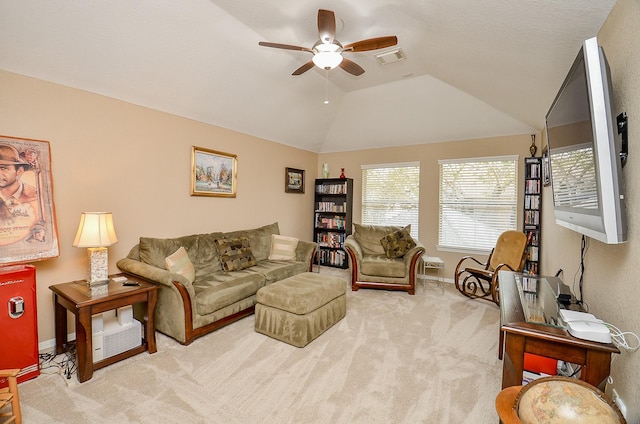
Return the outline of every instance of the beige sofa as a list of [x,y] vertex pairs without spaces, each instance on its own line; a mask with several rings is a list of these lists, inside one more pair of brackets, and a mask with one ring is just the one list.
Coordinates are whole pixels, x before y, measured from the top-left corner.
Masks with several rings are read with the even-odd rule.
[[[418,263],[425,249],[419,240],[412,239],[409,234],[410,227],[363,225],[354,224],[354,233],[345,239],[344,248],[349,256],[349,266],[351,273],[352,290],[356,291],[360,288],[372,288],[407,291],[411,295],[415,294],[415,282]],[[397,234],[404,234],[406,239],[398,238]],[[387,240],[387,248],[383,247],[383,239]],[[410,239],[411,245],[407,244],[406,238]]]
[[[185,345],[190,343],[196,338],[253,313],[258,289],[274,282],[311,270],[316,243],[301,240],[291,247],[292,258],[269,259],[269,255],[277,257],[272,250],[272,238],[279,235],[279,225],[275,223],[255,229],[192,235],[169,239],[141,237],[139,244],[133,247],[127,257],[118,261],[117,266],[123,272],[159,284],[158,299],[154,315],[156,329]],[[255,262],[237,259],[236,264],[242,262],[246,268],[225,271],[224,267],[230,264],[229,257],[220,254],[220,243],[226,240],[242,241],[249,247]],[[187,262],[186,269],[195,272],[172,272],[167,269],[176,270],[166,264],[166,260],[176,256],[180,247],[185,249],[189,259],[182,258],[181,265]]]

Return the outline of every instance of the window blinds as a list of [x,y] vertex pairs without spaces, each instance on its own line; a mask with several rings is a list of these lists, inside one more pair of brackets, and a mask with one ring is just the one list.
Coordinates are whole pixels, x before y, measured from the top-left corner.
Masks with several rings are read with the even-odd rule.
[[460,160],[439,160],[440,174],[439,229],[439,247],[459,249],[489,251],[494,247],[498,237],[502,232],[516,228],[517,198],[517,156],[480,158]]
[[398,163],[371,165],[362,165],[362,225],[384,225],[405,226],[411,224],[411,236],[418,239],[419,231],[419,202],[420,168],[419,162],[412,162],[408,163]]

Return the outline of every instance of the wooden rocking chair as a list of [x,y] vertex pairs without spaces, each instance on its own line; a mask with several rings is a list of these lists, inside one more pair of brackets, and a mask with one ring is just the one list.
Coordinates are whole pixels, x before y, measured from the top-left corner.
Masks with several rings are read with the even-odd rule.
[[[498,270],[506,269],[520,273],[524,268],[526,248],[528,241],[524,233],[516,231],[506,231],[500,235],[486,263],[482,262],[471,256],[465,256],[457,264],[454,277],[456,288],[464,295],[471,298],[479,298],[491,301],[499,305],[499,293]],[[472,266],[465,266],[468,262]]]

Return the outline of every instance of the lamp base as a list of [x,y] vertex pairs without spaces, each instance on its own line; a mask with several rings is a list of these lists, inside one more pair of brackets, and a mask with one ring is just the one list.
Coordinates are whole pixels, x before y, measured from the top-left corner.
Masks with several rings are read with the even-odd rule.
[[87,248],[88,256],[88,261],[89,265],[87,282],[89,286],[100,285],[105,284],[105,279],[108,284],[108,252],[106,247]]

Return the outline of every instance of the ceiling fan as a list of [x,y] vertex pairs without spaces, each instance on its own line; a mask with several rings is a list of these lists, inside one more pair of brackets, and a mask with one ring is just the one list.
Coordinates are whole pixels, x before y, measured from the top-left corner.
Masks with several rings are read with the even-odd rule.
[[318,25],[319,41],[314,44],[312,48],[303,47],[292,45],[267,42],[259,42],[260,46],[292,50],[309,52],[313,54],[313,58],[293,72],[292,75],[300,75],[309,70],[315,65],[322,69],[330,70],[338,66],[347,72],[355,76],[363,75],[364,69],[354,62],[348,59],[343,57],[342,52],[358,52],[374,50],[397,45],[397,36],[385,36],[363,40],[343,46],[339,41],[335,39],[336,27],[335,13],[332,11],[320,9],[318,12]]

